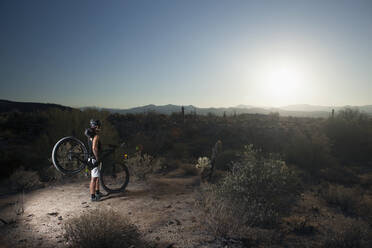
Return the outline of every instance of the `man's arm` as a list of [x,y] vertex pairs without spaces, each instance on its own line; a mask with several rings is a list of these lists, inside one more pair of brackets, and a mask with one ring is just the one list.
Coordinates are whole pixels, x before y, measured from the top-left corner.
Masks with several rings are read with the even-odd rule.
[[97,161],[99,160],[98,153],[98,145],[99,137],[98,135],[94,135],[96,136],[94,137],[92,146],[93,154],[94,154]]

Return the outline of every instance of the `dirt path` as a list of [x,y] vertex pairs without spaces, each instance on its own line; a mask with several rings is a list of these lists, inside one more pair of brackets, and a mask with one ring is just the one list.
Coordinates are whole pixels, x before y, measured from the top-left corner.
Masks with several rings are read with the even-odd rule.
[[167,247],[171,244],[175,247],[216,247],[210,243],[214,239],[203,230],[198,218],[199,213],[194,204],[195,194],[195,187],[198,183],[198,177],[180,178],[162,178],[151,178],[147,184],[138,182],[129,184],[128,189],[125,193],[106,196],[99,202],[90,202],[89,193],[89,184],[88,180],[40,189],[24,195],[23,203],[24,213],[17,215],[22,209],[22,195],[16,195],[0,199],[0,218],[12,223],[5,225],[0,223],[0,247],[66,247],[67,243],[63,235],[63,223],[68,219],[95,208],[110,208],[128,217],[140,230],[146,240],[158,242],[158,247]]

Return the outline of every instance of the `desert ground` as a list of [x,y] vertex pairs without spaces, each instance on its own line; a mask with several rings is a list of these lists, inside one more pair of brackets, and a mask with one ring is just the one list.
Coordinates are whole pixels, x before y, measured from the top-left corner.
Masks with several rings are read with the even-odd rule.
[[89,192],[89,179],[62,184],[51,185],[25,194],[16,194],[0,197],[0,209],[1,217],[7,224],[2,223],[0,228],[1,246],[6,247],[68,247],[68,241],[64,236],[63,223],[70,218],[78,216],[87,211],[98,208],[108,208],[128,217],[138,228],[143,235],[144,239],[152,243],[156,247],[210,247],[214,240],[202,227],[199,216],[199,212],[195,205],[195,188],[200,182],[197,176],[185,178],[165,177],[150,178],[147,182],[130,182],[125,192],[117,194],[106,195],[98,202],[91,202]]

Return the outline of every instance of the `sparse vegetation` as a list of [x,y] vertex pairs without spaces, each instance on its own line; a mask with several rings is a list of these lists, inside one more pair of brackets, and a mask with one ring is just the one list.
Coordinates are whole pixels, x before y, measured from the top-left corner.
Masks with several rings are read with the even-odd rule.
[[[19,191],[40,187],[40,180],[44,182],[62,179],[61,175],[51,166],[49,159],[52,148],[56,141],[63,136],[72,135],[84,141],[83,131],[91,117],[103,120],[103,144],[116,144],[124,140],[130,150],[121,150],[116,154],[121,160],[123,152],[134,154],[135,147],[141,147],[135,156],[129,156],[128,165],[131,171],[131,175],[140,180],[146,180],[152,172],[169,177],[191,177],[199,174],[203,178],[210,173],[210,162],[199,161],[200,171],[194,165],[198,158],[211,157],[211,149],[217,140],[222,140],[224,149],[215,157],[214,178],[201,185],[201,194],[200,205],[205,212],[205,220],[209,229],[219,237],[239,237],[250,245],[262,245],[281,244],[283,235],[294,235],[303,239],[318,236],[324,238],[322,245],[326,247],[364,247],[370,238],[357,225],[361,226],[367,230],[372,225],[371,174],[372,158],[370,152],[372,148],[372,119],[359,111],[351,109],[346,109],[327,119],[317,118],[284,117],[276,114],[266,115],[246,114],[220,117],[215,115],[204,116],[175,113],[169,116],[153,113],[119,115],[92,109],[82,111],[76,110],[49,109],[44,111],[22,113],[12,112],[0,114],[0,163],[6,165],[2,177],[7,178],[8,184]],[[306,190],[315,186],[314,197],[318,202],[313,212],[310,207],[308,212],[291,212],[291,208],[297,201],[302,184]],[[335,224],[339,222],[340,216],[347,216],[347,220],[343,230],[330,226],[327,232],[313,221],[323,220],[333,215]],[[254,144],[246,147],[244,151],[239,151],[246,144]],[[271,234],[277,231],[277,236]]]

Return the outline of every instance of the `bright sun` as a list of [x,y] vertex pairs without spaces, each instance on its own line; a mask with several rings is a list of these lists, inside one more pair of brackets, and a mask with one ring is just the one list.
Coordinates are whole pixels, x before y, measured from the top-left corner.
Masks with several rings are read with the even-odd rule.
[[270,98],[270,103],[277,106],[281,105],[288,104],[299,101],[299,97],[300,89],[304,82],[303,78],[303,74],[299,67],[294,63],[290,63],[287,61],[282,61],[280,62],[276,61],[276,63],[272,63],[268,64],[262,68],[261,74],[260,79],[261,77],[260,83],[265,95]]
[[296,68],[289,66],[281,66],[276,68],[271,68],[271,70],[267,72],[267,77],[266,82],[269,92],[275,96],[279,96],[288,97],[295,94],[300,82],[300,74]]

